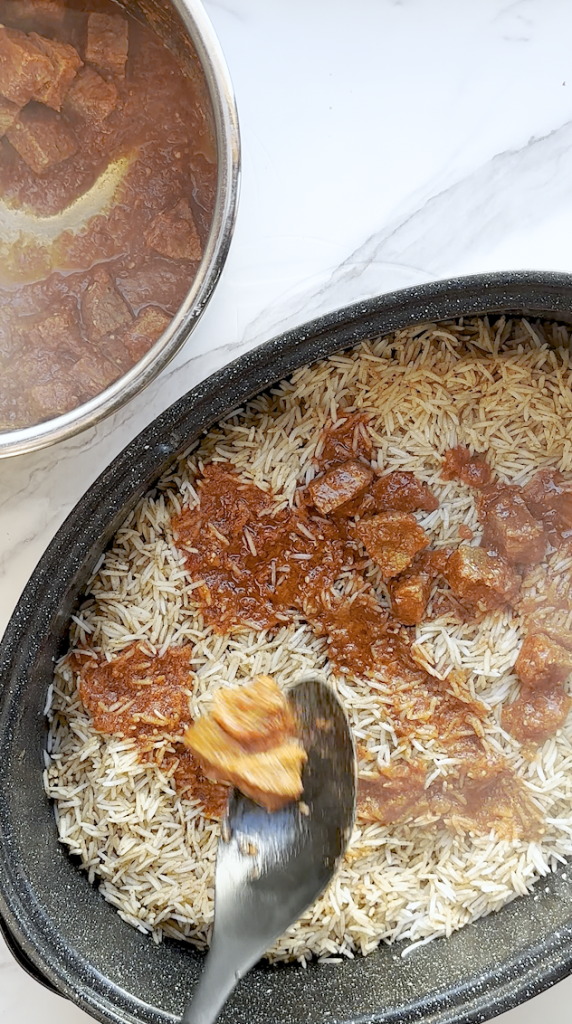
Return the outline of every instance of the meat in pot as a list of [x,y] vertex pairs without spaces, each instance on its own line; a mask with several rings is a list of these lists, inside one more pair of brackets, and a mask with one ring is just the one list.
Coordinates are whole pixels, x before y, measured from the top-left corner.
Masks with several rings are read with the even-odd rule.
[[[196,69],[191,73],[148,27],[108,0],[95,0],[84,9],[54,0],[0,0],[0,306],[3,311],[1,352],[0,431],[18,429],[59,415],[102,392],[135,364],[163,334],[189,288],[197,270],[210,227],[216,187],[216,155],[211,113]],[[51,321],[63,305],[72,315],[73,347],[50,335],[50,361],[45,367],[26,331],[30,317]]]

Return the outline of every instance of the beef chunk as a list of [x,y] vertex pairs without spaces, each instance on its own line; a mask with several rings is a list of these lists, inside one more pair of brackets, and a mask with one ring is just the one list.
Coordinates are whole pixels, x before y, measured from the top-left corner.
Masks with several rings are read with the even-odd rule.
[[519,593],[521,578],[502,557],[492,555],[483,549],[465,545],[461,545],[449,558],[443,574],[453,592],[462,603],[472,606],[483,613],[507,603],[512,604]]
[[523,490],[523,498],[532,515],[543,524],[550,538],[551,543],[557,546],[560,540],[572,535],[572,481],[566,481],[558,471],[547,469],[539,471]]
[[483,534],[482,545],[488,549],[499,551],[510,563],[535,564],[543,560],[546,553],[547,539],[543,527],[530,513],[518,487],[493,486],[485,488],[479,497],[478,506],[479,518],[483,525]]
[[82,402],[97,395],[117,379],[120,374],[117,367],[109,359],[94,353],[90,353],[83,356],[73,367],[72,374],[75,388]]
[[113,82],[106,82],[91,66],[80,69],[67,94],[65,104],[66,111],[78,116],[91,123],[104,121],[115,108],[117,103],[117,90]]
[[1,16],[11,24],[30,23],[30,27],[36,28],[41,26],[53,33],[61,29],[66,10],[64,0],[10,0],[9,6],[4,2]]
[[542,742],[563,726],[572,704],[572,700],[561,687],[547,688],[534,691],[524,686],[521,694],[514,703],[504,708],[502,714],[502,727],[523,743],[527,741]]
[[77,142],[74,134],[65,121],[57,114],[47,109],[30,106],[21,112],[19,119],[6,134],[9,141],[23,159],[37,175],[54,165],[67,159],[77,151]]
[[302,791],[301,774],[306,755],[300,744],[294,740],[287,740],[274,748],[253,753],[244,748],[242,744],[233,739],[208,716],[203,716],[185,732],[185,743],[197,759],[205,775],[213,781],[234,785],[252,800],[271,811],[277,810],[301,795]]
[[135,309],[158,300],[156,296],[161,295],[161,303],[164,308],[174,314],[187,294],[190,283],[189,270],[187,266],[156,257],[127,273],[123,272],[118,276],[116,283],[119,290],[128,303]]
[[13,332],[17,333],[21,349],[31,348],[37,352],[47,352],[69,357],[71,361],[81,358],[85,350],[78,324],[78,312],[74,299],[68,299],[51,309],[44,316],[30,316],[18,318],[13,327]]
[[389,587],[394,617],[406,625],[415,625],[421,622],[425,616],[433,584],[438,577],[443,576],[452,548],[442,548],[433,550],[423,550],[413,561],[407,570],[396,579],[392,580]]
[[27,36],[20,31],[0,27],[0,92],[21,108],[32,99],[43,103],[59,111],[70,84],[82,62],[74,47],[66,43],[44,37],[33,31]]
[[148,246],[160,254],[171,259],[181,259],[198,262],[202,256],[202,247],[191,209],[186,199],[181,199],[171,209],[160,214],[154,219],[145,233],[145,240]]
[[128,371],[133,365],[133,361],[123,342],[120,332],[113,332],[100,338],[97,343],[97,350],[99,354],[113,363],[122,374]]
[[46,351],[42,349],[28,348],[18,361],[18,373],[17,378],[22,389],[28,391],[37,386],[46,384],[57,378],[62,374],[66,374],[72,367],[74,363],[73,356],[68,352]]
[[171,321],[171,316],[158,307],[152,306],[146,306],[137,316],[122,335],[122,340],[133,362],[137,362],[150,348],[167,328]]
[[36,90],[34,99],[60,112],[64,99],[71,83],[83,63],[75,48],[69,44],[46,38],[32,31],[28,37],[44,55],[45,54],[51,62],[53,71],[49,81]]
[[380,567],[385,579],[397,576],[409,566],[417,553],[428,546],[430,539],[411,514],[394,511],[388,511],[361,521],[357,525],[356,530],[369,555]]
[[311,502],[321,514],[326,515],[333,511],[342,505],[363,493],[373,479],[373,472],[369,467],[356,460],[349,460],[332,467],[308,485],[308,494]]
[[491,468],[481,456],[470,454],[470,450],[463,444],[444,452],[443,464],[441,474],[442,480],[451,480],[458,479],[466,484],[475,488],[480,488],[486,485],[491,479]]
[[403,512],[412,512],[418,510],[423,510],[429,512],[436,510],[439,506],[439,502],[426,484],[416,478],[413,473],[405,471],[393,471],[377,480],[372,488],[372,496],[374,500],[376,511],[380,512],[390,510],[395,510]]
[[238,689],[222,688],[217,691],[213,700],[212,717],[225,732],[252,750],[261,749],[270,744],[280,743],[289,735],[293,736],[295,732],[295,719],[287,699],[270,676],[263,675],[247,686]]
[[246,795],[272,812],[302,795],[302,769],[307,756],[294,731],[294,719],[286,699],[270,676],[261,676],[253,684],[236,690],[218,691],[214,697],[212,715],[203,715],[185,732],[184,742],[198,760],[207,777],[217,781],[235,785]]
[[21,107],[17,104],[12,102],[0,95],[0,137],[3,137],[9,128],[11,128],[18,117]]
[[572,705],[572,701],[561,685],[572,672],[572,654],[545,635],[540,633],[527,636],[523,643],[515,664],[515,669],[522,683],[521,692],[517,700],[502,711],[502,726],[519,740],[540,742],[546,739],[562,726]]
[[324,427],[320,434],[316,451],[315,462],[324,470],[349,459],[361,457],[370,460],[373,448],[373,444],[367,428],[367,417],[362,413],[353,413],[349,414],[344,411],[342,417]]
[[421,622],[424,618],[431,591],[432,581],[427,574],[413,574],[405,578],[396,580],[391,589],[392,614],[401,622],[406,625],[415,625]]
[[109,274],[104,269],[97,269],[94,274],[91,282],[83,293],[81,303],[83,323],[91,340],[96,341],[109,333],[114,332],[130,323],[133,317],[127,304],[118,293]]
[[122,15],[95,12],[89,14],[87,26],[87,40],[85,54],[86,60],[105,70],[113,73],[120,77],[124,77],[128,51],[128,22]]
[[0,93],[9,100],[21,107],[27,104],[44,87],[50,82],[53,76],[53,66],[49,58],[21,31],[0,26]]
[[63,414],[78,404],[78,400],[74,383],[69,373],[62,373],[50,380],[32,387],[30,391],[30,403],[34,413],[34,417],[37,422]]
[[407,573],[407,576],[420,574],[427,575],[430,580],[434,582],[438,577],[443,576],[448,563],[448,559],[455,549],[451,547],[444,547],[436,549],[422,551],[416,558]]
[[515,670],[523,684],[531,688],[537,688],[543,686],[552,686],[565,681],[572,671],[572,653],[542,634],[534,634],[526,637],[523,643],[515,664]]

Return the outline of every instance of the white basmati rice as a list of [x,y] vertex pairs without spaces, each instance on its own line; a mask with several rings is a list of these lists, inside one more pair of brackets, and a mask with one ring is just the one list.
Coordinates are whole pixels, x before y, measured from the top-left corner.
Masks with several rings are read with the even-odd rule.
[[[170,532],[171,515],[198,501],[193,481],[197,470],[208,460],[229,461],[247,480],[278,493],[282,507],[292,500],[296,487],[312,480],[321,427],[357,409],[369,413],[376,465],[382,470],[409,469],[431,486],[441,502],[438,511],[417,516],[436,544],[457,543],[461,523],[480,535],[473,493],[464,484],[440,480],[441,453],[460,442],[484,452],[500,479],[523,484],[542,466],[572,473],[572,403],[569,331],[560,325],[473,319],[407,329],[302,369],[213,428],[131,513],[97,570],[71,628],[71,645],[86,645],[109,658],[136,640],[160,655],[171,645],[193,643],[193,715],[205,710],[216,687],[268,672],[284,687],[307,671],[321,670],[343,699],[357,737],[379,764],[389,764],[402,750],[383,709],[383,685],[335,673],[327,660],[325,641],[316,638],[302,620],[286,624],[276,633],[243,629],[221,636],[204,627],[184,565]],[[518,897],[572,853],[572,718],[531,757],[500,726],[501,705],[519,691],[513,667],[524,632],[517,614],[504,608],[479,623],[456,624],[439,617],[417,628],[417,647],[436,674],[457,666],[469,670],[471,688],[491,709],[484,727],[487,744],[506,757],[546,817],[546,832],[541,842],[499,841],[493,836],[457,835],[438,825],[357,826],[344,862],[327,891],[271,951],[275,959],[335,958],[369,952],[381,941],[409,940],[409,949],[454,930]],[[126,921],[158,940],[165,935],[206,943],[213,915],[213,875],[219,825],[204,819],[193,800],[179,797],[159,767],[141,763],[130,741],[97,734],[79,698],[74,674],[66,657],[58,666],[49,698],[50,730],[45,785],[55,802],[60,838]],[[434,744],[412,740],[433,779],[447,770],[448,757]],[[385,601],[378,569],[371,563],[366,574]],[[560,552],[561,571],[571,573],[572,561]]]

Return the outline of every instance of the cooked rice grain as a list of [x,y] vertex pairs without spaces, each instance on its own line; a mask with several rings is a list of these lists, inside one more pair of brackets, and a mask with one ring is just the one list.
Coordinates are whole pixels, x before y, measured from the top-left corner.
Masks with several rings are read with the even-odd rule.
[[[312,480],[321,427],[356,410],[365,414],[380,470],[410,469],[436,491],[441,508],[417,517],[437,545],[458,542],[461,523],[479,535],[474,496],[463,483],[440,481],[440,455],[460,442],[484,453],[502,480],[523,484],[542,466],[572,472],[572,403],[569,330],[562,325],[476,319],[410,328],[304,368],[210,430],[133,511],[99,565],[70,630],[72,646],[90,644],[108,659],[135,640],[159,655],[170,645],[192,642],[195,677],[191,708],[194,715],[206,709],[215,688],[268,672],[284,687],[308,671],[322,671],[343,699],[356,735],[380,764],[389,764],[402,750],[383,714],[384,684],[334,674],[326,658],[326,645],[302,621],[286,625],[273,636],[246,628],[221,637],[205,627],[193,596],[198,583],[189,583],[170,528],[171,515],[198,501],[194,482],[197,470],[210,460],[231,462],[245,479],[278,493],[281,507],[292,500],[296,487]],[[522,895],[572,853],[572,718],[529,759],[500,726],[501,705],[518,691],[513,666],[524,632],[516,614],[502,609],[480,623],[456,624],[442,617],[417,628],[418,650],[437,673],[459,666],[470,670],[472,690],[491,707],[484,733],[489,746],[506,757],[546,816],[546,834],[539,843],[497,841],[494,837],[456,834],[435,826],[357,826],[346,859],[326,893],[272,949],[273,959],[337,958],[372,951],[380,941],[406,940],[414,946],[444,935]],[[126,921],[159,940],[166,935],[206,944],[213,915],[213,875],[219,826],[204,819],[192,800],[179,797],[160,768],[140,763],[131,742],[98,735],[81,703],[67,658],[57,668],[52,691],[45,790],[54,799],[60,837]],[[450,760],[431,743],[413,742],[432,777],[445,773]],[[387,599],[377,567],[371,562],[366,573],[382,601]],[[357,584],[349,575],[338,587],[354,593]]]

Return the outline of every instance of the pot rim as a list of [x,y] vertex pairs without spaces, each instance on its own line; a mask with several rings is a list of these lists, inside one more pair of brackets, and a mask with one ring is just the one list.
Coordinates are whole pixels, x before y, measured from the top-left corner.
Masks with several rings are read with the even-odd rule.
[[218,40],[201,0],[169,0],[179,15],[196,50],[212,103],[217,145],[217,188],[212,221],[205,249],[195,277],[185,298],[166,330],[144,356],[126,373],[95,397],[62,415],[32,426],[11,431],[0,432],[0,459],[30,452],[55,444],[93,426],[120,408],[141,391],[163,370],[181,349],[197,325],[211,297],[225,264],[235,226],[240,186],[241,151],[238,115],[231,78]]
[[[370,338],[418,323],[447,320],[460,316],[512,313],[572,322],[572,274],[509,272],[445,280],[403,290],[340,309],[279,336],[222,368],[168,408],[119,454],[82,497],[59,530],[36,567],[11,618],[0,645],[0,799],[0,915],[25,958],[51,985],[100,1021],[118,1024],[144,1019],[135,1015],[136,996],[129,996],[129,1007],[112,1004],[102,976],[73,950],[61,950],[52,921],[47,929],[28,879],[23,877],[10,854],[10,841],[3,782],[3,748],[9,734],[11,717],[16,711],[41,641],[57,620],[70,622],[60,609],[67,594],[77,598],[95,562],[132,506],[199,434],[236,407],[301,366]],[[423,1000],[382,1011],[358,1013],[351,1020],[411,1024],[421,1018],[434,1024],[472,1024],[497,1015],[543,991],[572,972],[572,919],[570,915],[564,925],[524,947],[514,947],[494,971],[442,991],[430,992]],[[535,891],[548,889],[553,898],[560,880],[557,872],[535,885]],[[63,559],[68,567],[63,580],[56,572]],[[504,910],[508,911],[529,897],[524,896]],[[161,1012],[160,1021],[172,1020],[171,1014]],[[47,592],[45,578],[55,581]]]

